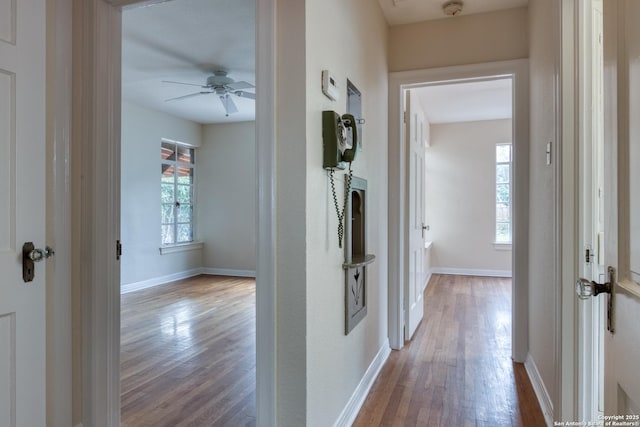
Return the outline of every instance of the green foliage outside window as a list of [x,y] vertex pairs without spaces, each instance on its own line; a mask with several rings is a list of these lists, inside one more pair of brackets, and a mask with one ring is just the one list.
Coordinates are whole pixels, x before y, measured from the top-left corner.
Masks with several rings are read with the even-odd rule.
[[161,147],[161,245],[169,245],[194,241],[193,240],[194,177],[195,155],[194,149],[176,143],[163,141]]
[[512,188],[511,184],[512,180],[512,144],[496,144],[496,230],[495,241],[499,243],[511,243],[512,237],[511,209],[512,207]]

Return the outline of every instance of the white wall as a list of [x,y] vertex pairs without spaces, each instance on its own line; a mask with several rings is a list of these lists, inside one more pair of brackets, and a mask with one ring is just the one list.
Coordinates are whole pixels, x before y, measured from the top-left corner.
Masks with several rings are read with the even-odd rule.
[[159,251],[160,243],[160,140],[166,138],[200,146],[202,139],[201,125],[158,112],[146,109],[123,101],[122,108],[122,123],[121,236],[123,247],[123,256],[121,260],[121,284],[125,285],[202,267],[202,254],[200,250],[161,255]]
[[[530,315],[529,330],[529,353],[537,368],[553,403],[557,397],[556,373],[554,362],[556,354],[556,345],[553,332],[556,327],[556,301],[555,265],[554,256],[558,255],[554,246],[556,225],[554,216],[556,211],[555,190],[557,178],[555,164],[558,142],[556,138],[556,105],[555,98],[557,70],[556,65],[557,53],[560,47],[558,38],[553,27],[557,15],[555,1],[551,0],[540,0],[529,3],[530,32],[530,192],[529,239],[530,243],[529,258],[529,311]],[[553,165],[546,165],[546,144],[552,141],[554,145]]]
[[410,24],[393,26],[389,30],[389,71],[396,71],[420,69],[524,58],[528,57],[527,8],[516,8],[507,10]]
[[203,144],[197,152],[197,231],[198,239],[206,242],[203,252],[203,265],[204,269],[233,270],[239,273],[255,272],[256,258],[256,171],[255,122],[239,122],[224,124],[211,124],[203,127]]
[[426,218],[430,229],[426,234],[427,239],[433,242],[431,253],[432,268],[437,269],[511,271],[511,251],[496,249],[494,245],[495,237],[495,143],[511,142],[512,134],[511,119],[431,125],[431,147],[426,149],[426,175],[427,187]]
[[[335,422],[378,352],[387,340],[387,92],[387,27],[377,2],[366,0],[306,0],[307,147],[306,202],[307,228],[306,232],[307,334],[307,426],[330,426]],[[364,149],[353,164],[354,174],[367,180],[367,251],[376,255],[376,261],[367,267],[368,313],[349,335],[344,336],[344,250],[339,248],[336,234],[337,222],[327,172],[322,167],[322,130],[321,110],[329,109],[344,113],[346,108],[346,81],[348,77],[362,93],[363,116],[366,120],[362,136]],[[322,94],[320,77],[323,69],[329,69],[337,79],[341,94],[340,100],[334,103]],[[337,192],[343,194],[342,173],[337,173]]]
[[[275,125],[273,131],[276,142],[274,192],[276,215],[276,223],[273,228],[274,240],[278,243],[273,248],[276,266],[265,268],[274,271],[275,294],[277,350],[275,372],[275,385],[263,388],[277,395],[277,420],[274,424],[293,427],[305,425],[307,413],[307,305],[306,231],[307,227],[306,208],[306,178],[307,168],[306,155],[307,97],[306,50],[306,0],[276,0],[277,25],[275,73]],[[262,298],[272,298],[267,289]],[[261,290],[258,286],[257,291],[259,300]]]

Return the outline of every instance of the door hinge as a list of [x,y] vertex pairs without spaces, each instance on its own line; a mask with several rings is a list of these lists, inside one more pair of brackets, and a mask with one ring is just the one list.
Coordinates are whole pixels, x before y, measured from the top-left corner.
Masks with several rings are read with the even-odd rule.
[[120,259],[122,255],[122,245],[120,240],[117,240],[116,243],[116,260],[120,260]]
[[403,113],[403,123],[407,123],[407,113],[405,110]]

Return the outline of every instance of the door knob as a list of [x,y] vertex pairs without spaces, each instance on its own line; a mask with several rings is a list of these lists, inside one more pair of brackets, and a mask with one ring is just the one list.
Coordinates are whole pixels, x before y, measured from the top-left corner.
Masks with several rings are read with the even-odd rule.
[[576,293],[580,299],[585,300],[592,296],[597,296],[598,294],[605,293],[609,294],[607,304],[607,330],[613,334],[614,332],[613,316],[614,304],[614,299],[612,291],[613,285],[615,282],[615,271],[613,267],[609,266],[607,269],[608,279],[609,281],[603,284],[588,280],[589,279],[579,278],[576,282]]
[[579,278],[576,282],[576,293],[580,299],[585,300],[592,296],[596,296],[601,293],[611,293],[611,283],[609,282],[602,284],[582,278]]
[[51,247],[47,246],[43,249],[36,248],[32,242],[26,242],[23,246],[23,254],[22,258],[23,264],[23,278],[24,282],[29,282],[33,281],[35,274],[35,266],[34,262],[39,262],[52,256],[56,253],[54,251]]
[[49,246],[46,246],[45,249],[40,249],[36,248],[32,250],[28,253],[28,257],[33,261],[38,262],[48,258],[54,255],[55,255],[55,251]]

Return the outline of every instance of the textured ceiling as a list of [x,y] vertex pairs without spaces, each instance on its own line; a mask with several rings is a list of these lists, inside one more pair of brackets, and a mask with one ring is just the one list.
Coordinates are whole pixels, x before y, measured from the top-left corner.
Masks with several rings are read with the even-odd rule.
[[511,79],[503,79],[496,80],[470,82],[422,87],[423,88],[412,89],[412,94],[416,94],[428,120],[432,124],[512,118],[512,90]]
[[[441,7],[450,0],[378,0],[387,21],[391,25],[397,25],[439,19],[455,19],[445,15]],[[529,0],[462,0],[463,6],[463,10],[459,16],[481,13],[526,6]]]
[[123,99],[151,109],[157,110],[200,123],[208,123],[255,120],[255,102],[251,99],[232,97],[240,112],[225,117],[225,111],[218,97],[214,94],[168,102],[164,100],[200,91],[199,87],[165,83],[161,81],[168,80],[203,85],[214,70],[226,70],[234,80],[255,84],[255,31],[254,0],[174,0],[146,7],[127,9],[123,12],[122,81],[122,95]]

